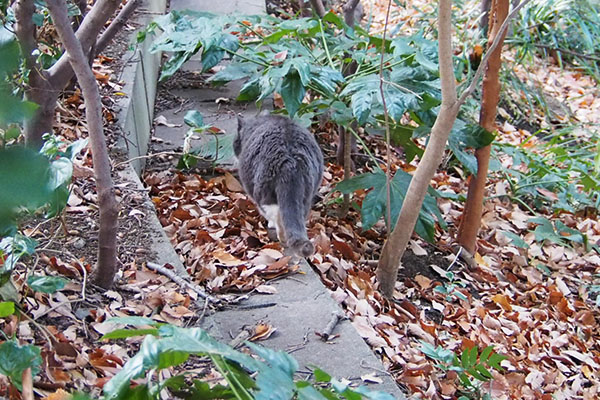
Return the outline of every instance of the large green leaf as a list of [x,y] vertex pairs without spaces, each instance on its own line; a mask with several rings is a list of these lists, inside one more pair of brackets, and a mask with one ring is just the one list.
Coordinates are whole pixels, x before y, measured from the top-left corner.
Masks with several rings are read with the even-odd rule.
[[477,174],[477,162],[475,157],[468,149],[476,149],[484,147],[492,143],[495,137],[493,133],[489,132],[477,124],[467,124],[459,119],[455,123],[448,139],[448,146],[459,161],[464,166],[473,174]]
[[[382,171],[360,175],[341,182],[335,188],[343,193],[351,193],[359,189],[371,189],[364,198],[361,210],[362,223],[364,230],[370,229],[374,224],[382,218],[386,219],[387,199],[386,176]],[[434,240],[436,220],[443,228],[445,224],[442,219],[435,198],[431,195],[435,192],[430,188],[431,192],[426,195],[415,226],[415,232],[424,239],[430,242]],[[390,183],[391,212],[392,228],[395,224],[412,176],[400,169],[392,179]]]
[[14,231],[17,214],[22,209],[33,211],[49,202],[53,191],[48,184],[50,176],[50,164],[47,158],[30,149],[23,148],[18,146],[14,146],[0,150],[0,237]]
[[255,64],[247,63],[240,63],[237,62],[229,64],[223,69],[215,73],[215,74],[208,78],[208,81],[217,84],[221,84],[239,79],[246,78],[253,75],[257,73],[257,67]]
[[352,110],[353,114],[357,120],[360,125],[364,125],[370,115],[373,101],[373,97],[374,93],[369,91],[360,91],[353,94],[351,98]]
[[0,345],[0,374],[7,376],[18,389],[22,391],[22,374],[27,368],[31,368],[32,376],[36,376],[39,371],[42,360],[40,354],[40,350],[37,346],[27,345],[21,346],[14,340],[8,340]]
[[295,70],[287,74],[283,80],[280,92],[289,116],[293,118],[300,106],[304,97],[306,90],[302,83],[299,75]]

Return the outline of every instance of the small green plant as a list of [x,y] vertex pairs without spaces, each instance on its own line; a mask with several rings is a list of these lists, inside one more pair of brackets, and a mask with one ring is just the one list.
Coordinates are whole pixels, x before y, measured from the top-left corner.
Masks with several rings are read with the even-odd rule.
[[600,72],[597,61],[600,54],[597,44],[600,39],[600,16],[598,3],[590,0],[558,0],[546,1],[536,0],[527,5],[520,13],[520,17],[516,21],[514,29],[510,33],[505,42],[516,48],[518,59],[532,60],[531,54],[540,54],[553,57],[561,64],[565,62],[571,63],[584,70],[596,80],[600,79]]
[[596,168],[596,161],[598,141],[597,137],[592,135],[584,141],[574,136],[568,130],[557,132],[544,138],[543,142],[531,149],[524,143],[519,146],[504,144],[498,144],[495,148],[497,158],[502,154],[512,157],[512,166],[508,168],[501,168],[499,161],[495,163],[494,173],[508,184],[509,195],[512,200],[517,202],[535,215],[535,210],[541,210],[549,208],[555,213],[563,211],[574,213],[589,207],[595,209],[600,206],[600,199],[598,195],[600,188],[599,174]]
[[421,351],[428,357],[437,362],[436,367],[445,372],[453,371],[457,373],[459,382],[461,386],[459,400],[473,400],[477,399],[486,400],[492,400],[490,393],[482,393],[482,385],[491,380],[493,376],[490,370],[494,369],[500,372],[505,372],[500,363],[507,357],[494,352],[492,345],[485,348],[480,352],[477,346],[470,349],[464,349],[461,353],[444,348],[440,346],[436,347],[426,342],[421,341]]
[[448,302],[452,302],[456,298],[463,301],[468,301],[467,297],[457,288],[461,287],[465,287],[466,285],[464,282],[456,278],[455,274],[451,271],[447,271],[440,269],[436,268],[436,272],[437,271],[448,281],[442,281],[442,283],[434,288],[434,291],[443,294]]
[[[183,146],[183,155],[180,159],[177,168],[192,168],[201,160],[210,161],[214,167],[218,163],[224,163],[232,159],[234,155],[233,150],[233,141],[236,134],[230,133],[224,134],[217,128],[211,125],[206,125],[202,115],[199,111],[191,110],[185,114],[184,121],[190,128],[186,134]],[[200,144],[193,145],[196,139]]]
[[[112,319],[113,322],[146,327],[133,329],[120,329],[106,335],[103,339],[120,339],[135,336],[146,335],[138,353],[125,364],[120,372],[111,379],[103,388],[104,394],[103,399],[159,399],[161,391],[168,390],[172,396],[180,398],[210,399],[215,398],[249,400],[256,399],[306,399],[323,400],[346,399],[363,399],[394,400],[391,395],[380,392],[369,391],[366,387],[351,388],[318,368],[314,370],[315,383],[304,380],[295,380],[294,375],[298,368],[297,361],[285,352],[275,351],[247,342],[248,347],[258,359],[215,340],[200,328],[181,328],[158,323],[147,318],[128,317]],[[223,378],[222,383],[214,385],[187,375],[182,365],[193,356],[202,357],[210,360]],[[171,371],[167,380],[156,379],[163,370],[178,367],[178,374]],[[130,380],[145,377],[144,381],[132,388]]]

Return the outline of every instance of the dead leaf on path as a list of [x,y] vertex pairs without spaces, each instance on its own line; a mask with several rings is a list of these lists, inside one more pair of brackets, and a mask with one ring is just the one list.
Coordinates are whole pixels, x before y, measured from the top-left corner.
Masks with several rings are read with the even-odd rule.
[[258,286],[257,286],[255,290],[259,293],[264,294],[274,294],[278,293],[277,289],[274,286],[270,285],[263,284]]
[[234,192],[243,192],[244,190],[241,184],[233,175],[228,172],[226,172],[224,176],[225,176],[225,184],[228,190]]
[[156,125],[160,125],[165,126],[171,128],[181,127],[182,125],[183,124],[179,124],[169,123],[166,117],[162,115],[160,115],[154,119],[154,122]]
[[272,326],[267,324],[258,324],[254,329],[254,333],[249,339],[250,341],[254,341],[265,340],[269,338],[276,330],[277,329]]
[[212,256],[216,258],[222,265],[229,266],[237,266],[242,265],[246,262],[237,258],[221,249],[212,252]]

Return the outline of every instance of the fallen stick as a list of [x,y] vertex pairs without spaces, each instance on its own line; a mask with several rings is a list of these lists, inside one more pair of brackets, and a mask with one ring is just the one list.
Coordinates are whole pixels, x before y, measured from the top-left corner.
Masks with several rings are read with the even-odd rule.
[[191,289],[201,297],[205,299],[209,302],[215,304],[220,304],[221,300],[209,295],[200,287],[194,283],[190,282],[178,275],[172,270],[166,268],[158,264],[151,262],[147,262],[146,265],[149,268],[166,276],[179,285],[184,288]]
[[320,336],[321,340],[325,341],[329,340],[332,335],[332,333],[335,328],[339,322],[341,320],[345,319],[345,316],[340,310],[332,312],[332,317],[331,319],[323,331],[320,333],[317,332],[317,335]]

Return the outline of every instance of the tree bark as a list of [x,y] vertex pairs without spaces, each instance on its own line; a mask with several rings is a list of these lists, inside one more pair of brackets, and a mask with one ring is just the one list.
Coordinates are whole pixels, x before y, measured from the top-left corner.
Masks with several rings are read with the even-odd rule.
[[99,214],[98,258],[93,280],[96,284],[106,289],[111,288],[118,265],[116,247],[117,222],[118,213],[111,173],[109,157],[103,130],[100,95],[95,77],[89,64],[82,45],[75,35],[69,23],[65,0],[46,0],[48,7],[58,33],[63,43],[69,61],[81,87],[86,109],[86,116],[92,153],[98,196]]
[[[507,17],[509,6],[509,0],[493,0],[491,8],[489,43],[493,42],[497,35],[501,35],[500,44],[490,55],[483,80],[482,91],[482,100],[479,124],[488,131],[494,131],[500,92],[499,73],[501,66],[501,57],[502,43],[507,31],[499,32],[500,27]],[[470,177],[466,204],[463,213],[458,235],[458,243],[472,255],[475,253],[477,237],[481,222],[485,187],[491,149],[491,144],[475,151],[478,167],[476,175]]]
[[311,6],[313,10],[317,15],[320,19],[321,18],[326,14],[326,11],[322,1],[320,0],[310,0]]
[[394,288],[401,259],[411,236],[430,182],[442,160],[447,140],[458,113],[459,107],[452,61],[451,30],[451,0],[440,0],[438,18],[439,44],[438,52],[439,58],[440,77],[442,90],[442,100],[440,111],[432,129],[429,142],[421,160],[410,183],[400,214],[396,222],[395,228],[384,245],[377,269],[380,291],[388,298],[392,297]]

